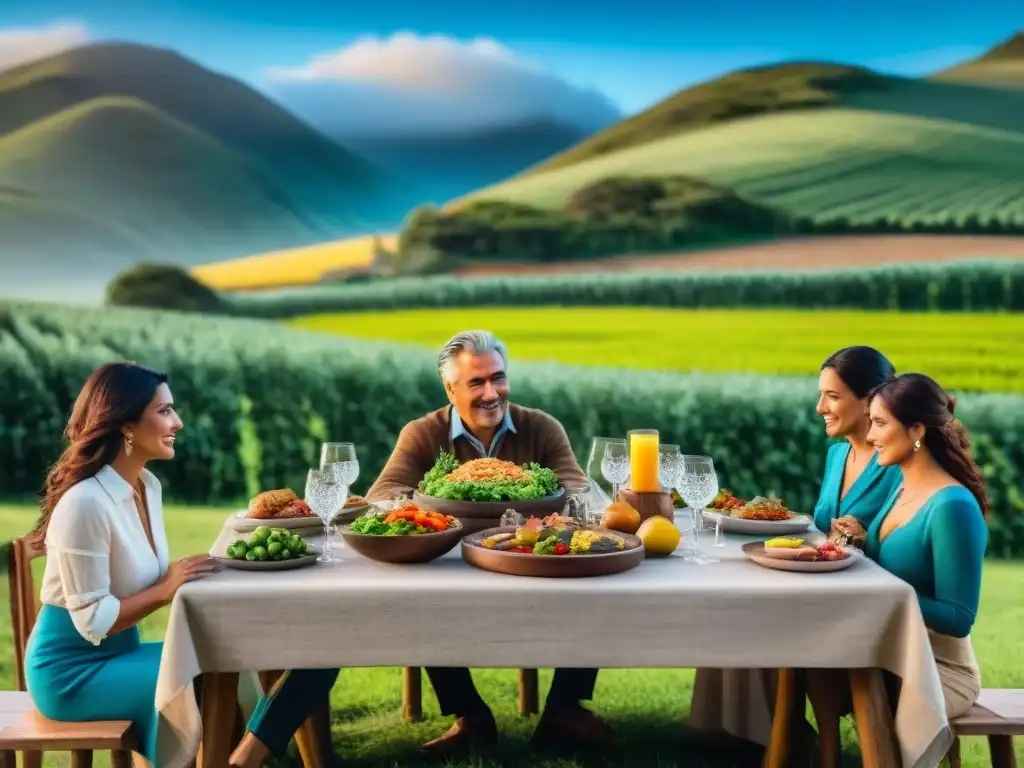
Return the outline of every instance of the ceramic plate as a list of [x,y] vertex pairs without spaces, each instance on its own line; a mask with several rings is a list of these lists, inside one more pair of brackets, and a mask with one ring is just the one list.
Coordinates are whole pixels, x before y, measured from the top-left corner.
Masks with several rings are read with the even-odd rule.
[[324,526],[321,520],[317,516],[264,519],[258,519],[247,517],[247,510],[238,512],[231,521],[231,529],[242,533],[249,533],[261,526],[266,526],[272,528],[297,529],[313,528],[322,531]]
[[764,542],[751,542],[743,545],[741,549],[750,560],[757,564],[771,569],[795,572],[816,573],[840,571],[851,567],[863,557],[859,550],[852,547],[847,549],[847,556],[841,560],[803,561],[786,560],[764,556]]
[[756,535],[762,534],[772,536],[804,532],[812,525],[813,521],[808,515],[798,514],[788,520],[775,521],[769,520],[751,520],[732,517],[715,510],[705,509],[703,515],[713,525],[721,518],[721,529],[726,532],[741,534]]
[[227,568],[251,571],[276,571],[296,569],[314,564],[321,551],[319,547],[309,546],[304,554],[296,558],[283,561],[258,561],[238,560],[224,556],[213,556],[217,562]]

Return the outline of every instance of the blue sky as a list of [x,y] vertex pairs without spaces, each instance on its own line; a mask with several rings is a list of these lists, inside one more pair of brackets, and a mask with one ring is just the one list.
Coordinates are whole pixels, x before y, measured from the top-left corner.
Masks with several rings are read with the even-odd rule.
[[520,0],[506,4],[443,0],[149,0],[145,3],[107,0],[8,0],[0,4],[0,29],[39,26],[59,21],[82,22],[92,39],[117,38],[172,47],[214,69],[230,73],[266,88],[269,67],[299,67],[316,54],[341,49],[364,34],[386,36],[405,30],[421,35],[439,34],[462,40],[485,35],[576,86],[598,89],[625,112],[636,111],[683,87],[738,67],[784,59],[823,59],[865,64],[905,74],[922,74],[976,54],[1024,27],[1024,0],[894,0],[722,0],[698,3],[681,0]]

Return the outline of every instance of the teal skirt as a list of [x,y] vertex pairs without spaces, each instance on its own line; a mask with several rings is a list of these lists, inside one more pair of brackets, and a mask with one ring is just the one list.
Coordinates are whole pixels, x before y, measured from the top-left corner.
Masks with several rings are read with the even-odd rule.
[[49,719],[67,722],[111,720],[130,720],[135,724],[139,742],[138,751],[154,765],[158,716],[155,706],[155,693],[163,642],[141,642],[139,630],[135,627],[107,637],[96,647],[78,633],[67,609],[43,605],[28,643],[25,665],[27,688],[38,711]]

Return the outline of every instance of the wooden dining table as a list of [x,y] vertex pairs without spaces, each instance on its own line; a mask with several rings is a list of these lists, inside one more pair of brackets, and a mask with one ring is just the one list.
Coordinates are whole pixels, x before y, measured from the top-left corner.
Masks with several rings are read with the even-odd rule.
[[[229,569],[182,587],[171,607],[158,683],[157,706],[163,716],[157,749],[162,763],[177,768],[196,760],[201,768],[223,767],[239,733],[239,680],[255,673],[293,668],[466,666],[477,668],[595,667],[600,668],[698,668],[775,670],[775,701],[767,705],[768,732],[752,736],[766,747],[765,766],[789,766],[798,753],[797,724],[804,718],[806,682],[815,669],[831,670],[848,676],[865,766],[934,768],[952,743],[937,673],[916,598],[910,586],[863,557],[844,572],[807,574],[771,570],[750,562],[739,548],[749,537],[727,535],[714,563],[699,565],[678,554],[648,559],[625,573],[582,579],[542,579],[511,576],[475,569],[462,560],[459,548],[430,563],[394,566],[373,561],[335,543],[335,562],[266,574]],[[316,764],[315,750],[330,749],[316,729],[316,714],[299,735],[300,749]],[[888,670],[903,680],[895,716],[890,711],[881,670]],[[236,536],[227,520],[211,551],[221,551]],[[192,681],[202,677],[202,711],[196,706]],[[527,614],[531,622],[508,622],[507,617]]]

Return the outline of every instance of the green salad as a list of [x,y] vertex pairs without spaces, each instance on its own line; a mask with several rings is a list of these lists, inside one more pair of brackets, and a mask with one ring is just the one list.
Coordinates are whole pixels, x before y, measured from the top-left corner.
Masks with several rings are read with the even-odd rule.
[[419,492],[430,497],[455,500],[488,502],[536,500],[555,494],[559,488],[559,480],[554,472],[533,462],[519,466],[512,463],[491,458],[477,459],[461,464],[453,453],[441,452],[434,465],[425,475],[418,488]]
[[238,539],[227,547],[226,554],[230,559],[253,561],[280,561],[298,558],[306,553],[308,546],[306,542],[301,536],[283,528],[272,528],[265,526],[260,526],[251,533],[248,539]]

